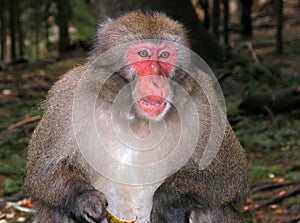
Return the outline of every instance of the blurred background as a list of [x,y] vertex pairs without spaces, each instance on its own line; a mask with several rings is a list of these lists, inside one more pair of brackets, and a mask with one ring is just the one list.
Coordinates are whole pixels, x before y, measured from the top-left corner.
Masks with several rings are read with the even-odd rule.
[[21,191],[29,139],[41,116],[39,108],[52,84],[67,70],[83,62],[92,46],[95,25],[108,17],[114,17],[133,10],[160,11],[181,22],[186,26],[191,40],[192,49],[200,55],[212,68],[222,87],[226,100],[228,117],[246,152],[251,180],[251,190],[244,208],[244,222],[276,222],[285,223],[300,222],[300,81],[300,0],[175,0],[171,1],[151,0],[39,0],[0,0],[0,155],[0,223],[15,222],[30,222],[30,200],[24,200],[24,195]]

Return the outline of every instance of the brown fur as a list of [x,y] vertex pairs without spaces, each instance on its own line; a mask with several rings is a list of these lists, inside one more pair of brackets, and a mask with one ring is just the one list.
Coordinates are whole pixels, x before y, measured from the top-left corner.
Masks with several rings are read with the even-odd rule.
[[[25,190],[35,203],[37,211],[34,223],[89,222],[98,222],[105,217],[106,197],[99,190],[113,187],[114,183],[108,182],[96,173],[81,156],[72,129],[72,106],[75,90],[81,77],[89,70],[88,65],[98,56],[110,48],[129,41],[155,38],[171,41],[188,46],[186,32],[181,24],[159,13],[152,13],[133,12],[116,19],[109,19],[102,23],[96,35],[95,47],[86,63],[72,70],[63,76],[51,89],[44,107],[44,115],[32,136],[28,155],[27,170],[25,181]],[[150,205],[153,203],[151,214],[151,223],[178,223],[223,222],[237,223],[241,222],[240,209],[248,190],[247,166],[244,153],[230,126],[227,121],[226,133],[221,148],[213,162],[205,170],[199,170],[198,161],[208,140],[211,127],[209,105],[204,93],[198,84],[187,76],[183,75],[178,80],[196,102],[196,106],[200,114],[199,120],[201,125],[199,141],[194,155],[187,165],[158,185],[146,189],[150,191],[156,190],[154,194],[150,194],[144,202]],[[113,74],[104,89],[100,93],[97,110],[108,123],[112,122],[105,116],[112,104],[112,100],[115,95],[127,82],[120,74]],[[108,203],[112,202],[118,204],[118,199],[130,202],[135,199],[126,186],[116,186],[115,191],[126,191],[127,197],[107,197]],[[166,122],[174,126],[174,132],[179,125],[175,110],[171,109],[165,117]],[[134,128],[141,136],[149,130],[143,127],[144,120],[137,118]],[[86,211],[97,220],[89,221],[82,217]],[[174,92],[174,100],[182,100],[181,96]],[[175,137],[176,133],[170,133],[170,139],[166,139],[165,143],[172,142],[171,135]],[[142,192],[143,188],[135,187],[136,193]]]

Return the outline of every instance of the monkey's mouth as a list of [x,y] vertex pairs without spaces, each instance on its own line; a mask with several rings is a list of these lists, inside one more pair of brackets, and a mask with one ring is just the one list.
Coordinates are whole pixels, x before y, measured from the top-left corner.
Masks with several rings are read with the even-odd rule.
[[166,107],[166,102],[165,98],[158,96],[154,96],[150,95],[152,96],[148,96],[140,98],[137,102],[138,105],[141,110],[142,111],[149,115],[150,117],[157,116],[163,112],[163,111]]

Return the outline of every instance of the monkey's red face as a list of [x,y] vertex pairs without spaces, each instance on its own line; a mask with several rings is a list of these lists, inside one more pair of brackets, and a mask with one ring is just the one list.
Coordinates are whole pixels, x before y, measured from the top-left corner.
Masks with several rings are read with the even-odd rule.
[[174,71],[173,66],[177,59],[177,52],[174,46],[167,44],[141,43],[129,47],[127,53],[127,58],[130,64],[130,65],[137,77],[136,85],[133,92],[134,98],[138,111],[145,117],[152,120],[158,120],[162,118],[169,108],[172,94],[172,90],[170,87],[169,79],[173,72]]

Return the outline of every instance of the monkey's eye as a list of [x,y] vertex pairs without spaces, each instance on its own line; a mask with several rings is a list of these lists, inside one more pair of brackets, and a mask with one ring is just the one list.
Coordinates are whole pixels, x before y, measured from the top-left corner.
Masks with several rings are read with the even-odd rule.
[[145,50],[141,50],[143,51],[139,51],[138,54],[139,56],[144,57],[149,57],[149,55],[147,51]]
[[166,51],[165,51],[161,53],[160,56],[162,58],[168,58],[170,54],[170,53]]

